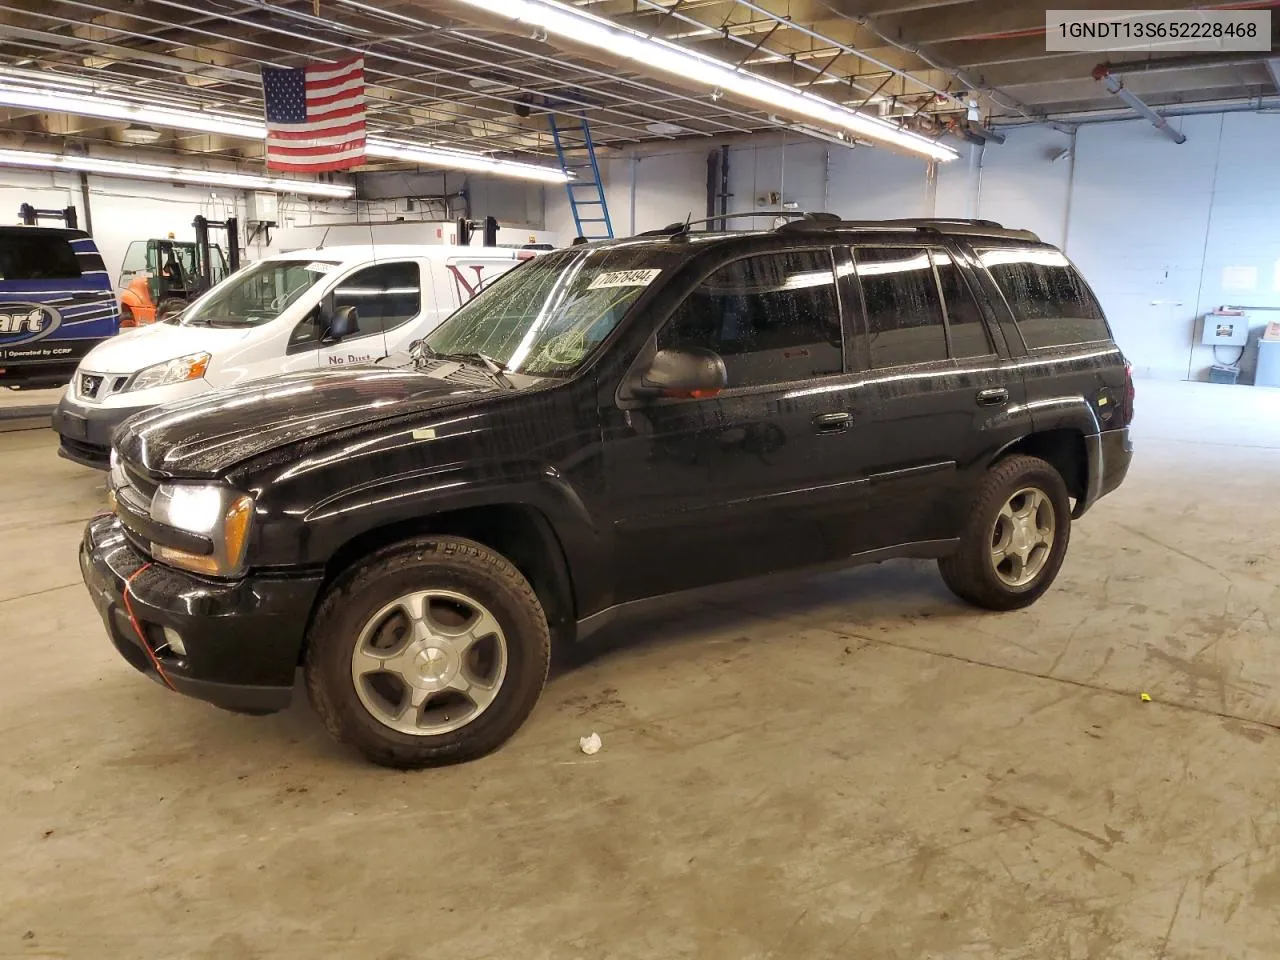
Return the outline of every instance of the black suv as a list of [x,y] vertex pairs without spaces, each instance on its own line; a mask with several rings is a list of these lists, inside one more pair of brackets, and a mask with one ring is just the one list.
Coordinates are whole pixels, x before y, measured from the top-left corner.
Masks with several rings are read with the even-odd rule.
[[1131,459],[1132,380],[1095,297],[1063,254],[1030,234],[983,221],[846,222],[814,214],[767,231],[693,232],[688,225],[551,253],[520,266],[438,326],[407,355],[372,366],[289,374],[137,415],[117,432],[109,484],[112,513],[88,524],[81,552],[82,573],[121,655],[168,687],[233,710],[258,713],[284,708],[299,664],[312,702],[332,733],[378,763],[412,768],[476,758],[506,741],[530,714],[547,676],[551,641],[573,641],[636,604],[689,589],[811,566],[936,557],[947,585],[964,600],[997,611],[1026,606],[1048,589],[1065,558],[1071,522],[1122,481]]

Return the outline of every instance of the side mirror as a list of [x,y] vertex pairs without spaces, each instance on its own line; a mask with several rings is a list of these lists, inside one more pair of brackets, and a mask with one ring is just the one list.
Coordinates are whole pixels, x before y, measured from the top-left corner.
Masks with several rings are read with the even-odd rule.
[[359,332],[357,311],[355,307],[348,306],[339,308],[328,317],[327,329],[322,341],[328,343],[337,342]]
[[727,387],[727,375],[723,359],[712,351],[700,348],[688,348],[680,350],[670,349],[659,350],[646,370],[631,379],[628,392],[639,398],[674,397],[693,398],[713,396]]

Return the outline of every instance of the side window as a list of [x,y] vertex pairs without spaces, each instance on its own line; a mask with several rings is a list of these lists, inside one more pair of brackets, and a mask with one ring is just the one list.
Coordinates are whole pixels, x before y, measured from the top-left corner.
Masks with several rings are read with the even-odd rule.
[[287,348],[291,351],[309,344],[318,344],[324,331],[320,330],[319,308],[311,310],[306,317],[295,327],[290,336]]
[[122,275],[135,273],[147,269],[147,241],[131,241],[122,263]]
[[948,253],[934,250],[932,257],[939,281],[946,310],[952,357],[957,358],[982,357],[992,355],[995,351],[979,306],[959,267]]
[[341,282],[333,293],[335,309],[351,306],[356,309],[358,328],[361,335],[368,335],[392,329],[418,316],[421,310],[422,297],[420,269],[416,262],[395,262],[375,265],[359,270]]
[[843,337],[832,254],[826,249],[752,256],[726,265],[707,278],[681,305],[658,334],[658,348],[702,347],[717,352],[724,360],[730,388],[798,381],[843,372]]
[[0,280],[24,281],[79,278],[81,274],[80,266],[73,249],[66,237],[55,233],[25,232],[28,228],[19,228],[0,235]]
[[978,251],[980,260],[987,268],[1005,297],[1028,348],[1048,347],[1108,340],[1110,333],[1100,306],[1065,256],[1055,250],[1042,248],[1022,249],[1003,248]]
[[929,253],[925,248],[891,248],[859,247],[854,250],[856,269],[862,288],[866,312],[871,363],[873,369],[948,359],[948,355],[941,303]]

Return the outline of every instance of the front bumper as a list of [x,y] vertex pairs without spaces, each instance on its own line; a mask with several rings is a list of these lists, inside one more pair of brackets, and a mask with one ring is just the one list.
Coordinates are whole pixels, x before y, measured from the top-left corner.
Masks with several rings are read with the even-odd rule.
[[64,396],[53,413],[52,424],[60,439],[59,455],[76,463],[96,469],[108,470],[111,444],[116,429],[128,418],[149,408],[145,406],[129,407],[83,407],[72,403]]
[[[289,705],[310,611],[321,584],[321,577],[281,577],[253,576],[225,583],[205,579],[152,562],[133,545],[114,516],[107,515],[89,521],[80,550],[81,575],[104,621],[109,638],[123,658],[136,669],[177,692],[238,712],[270,713]],[[163,632],[166,627],[179,633],[186,651],[182,656],[170,648]]]

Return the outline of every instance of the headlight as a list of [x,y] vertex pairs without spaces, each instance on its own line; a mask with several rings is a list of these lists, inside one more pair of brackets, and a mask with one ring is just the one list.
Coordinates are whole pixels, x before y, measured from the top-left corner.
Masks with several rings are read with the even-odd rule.
[[165,484],[158,489],[152,501],[151,518],[156,522],[193,535],[211,544],[211,551],[202,553],[156,542],[152,542],[152,553],[159,560],[194,572],[223,577],[234,576],[242,572],[254,507],[253,498],[227,488],[213,485]]
[[203,378],[212,355],[204,351],[187,355],[144,368],[136,373],[125,388],[127,392]]

